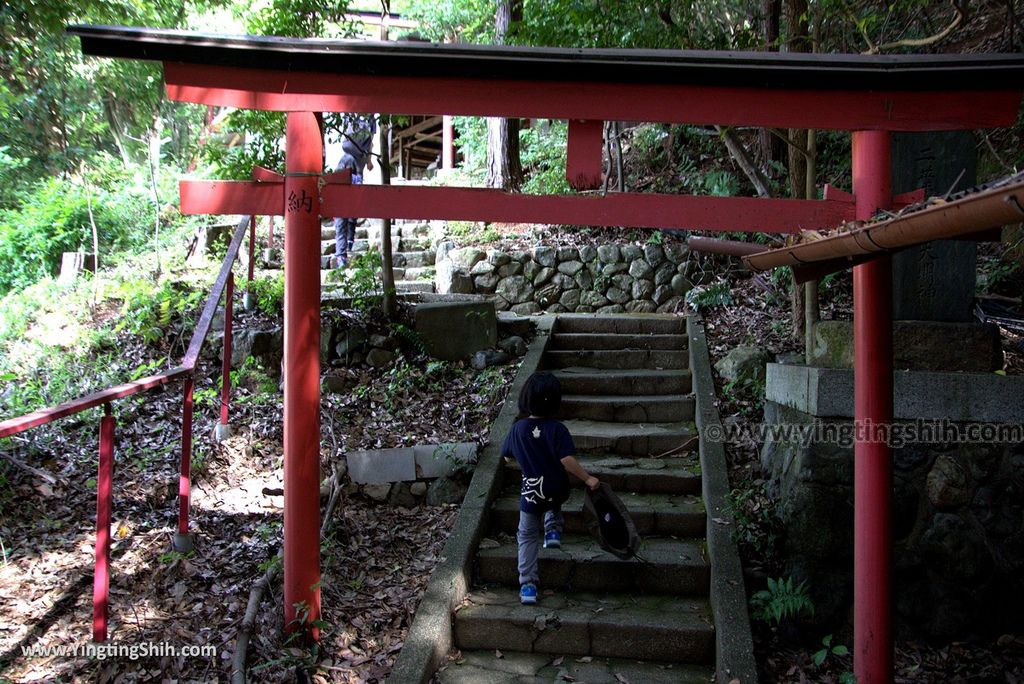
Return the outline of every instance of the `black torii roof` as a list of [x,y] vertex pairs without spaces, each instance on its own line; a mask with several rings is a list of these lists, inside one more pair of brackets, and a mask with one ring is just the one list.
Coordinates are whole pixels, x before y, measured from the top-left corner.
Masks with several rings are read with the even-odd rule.
[[1016,90],[1024,88],[1024,54],[855,55],[760,52],[523,47],[240,36],[121,26],[71,25],[66,32],[79,37],[85,55],[275,70],[399,76],[449,76],[462,78],[654,83],[791,89],[897,91],[988,90]]

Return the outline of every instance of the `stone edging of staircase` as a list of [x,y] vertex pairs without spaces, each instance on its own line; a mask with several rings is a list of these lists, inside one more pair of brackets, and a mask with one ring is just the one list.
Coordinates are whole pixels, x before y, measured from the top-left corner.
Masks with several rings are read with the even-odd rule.
[[537,368],[547,346],[554,316],[537,317],[537,334],[531,343],[508,393],[505,403],[491,427],[488,445],[483,449],[468,490],[438,564],[433,570],[402,649],[388,678],[389,683],[407,684],[428,682],[453,647],[452,619],[454,610],[462,603],[471,585],[473,555],[485,531],[489,509],[501,486],[501,469],[500,446],[517,415],[517,397],[525,381]]
[[716,681],[721,684],[737,681],[741,684],[753,684],[758,682],[743,574],[737,546],[732,534],[735,525],[732,511],[726,498],[730,489],[723,441],[706,438],[708,434],[724,435],[716,402],[716,397],[703,321],[697,314],[690,314],[687,324],[691,371],[696,405],[696,424],[700,434],[699,451],[702,476],[702,492],[707,513],[707,545],[711,576],[710,601],[714,618],[716,638]]

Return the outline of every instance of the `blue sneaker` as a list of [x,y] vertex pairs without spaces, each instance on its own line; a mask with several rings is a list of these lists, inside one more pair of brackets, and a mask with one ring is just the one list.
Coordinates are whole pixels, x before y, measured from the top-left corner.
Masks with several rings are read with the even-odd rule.
[[521,586],[520,595],[521,604],[526,605],[533,605],[537,603],[538,594],[536,585],[532,583],[526,583]]
[[557,549],[561,547],[561,535],[558,531],[552,530],[545,533],[544,544],[543,543],[544,548],[552,548]]

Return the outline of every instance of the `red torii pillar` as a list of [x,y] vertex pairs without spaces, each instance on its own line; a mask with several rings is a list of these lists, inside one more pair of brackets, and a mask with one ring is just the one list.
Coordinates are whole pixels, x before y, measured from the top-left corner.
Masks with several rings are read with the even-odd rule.
[[322,176],[323,143],[319,127],[313,112],[288,112],[286,127],[286,172],[284,178],[263,169],[254,169],[255,183],[182,181],[180,187],[182,212],[188,214],[226,214],[285,215],[284,376],[284,611],[286,632],[306,628],[314,640],[320,635],[313,625],[320,618],[319,512],[320,461],[320,208],[319,183]]
[[[854,268],[854,422],[855,426],[854,469],[854,674],[860,684],[883,684],[893,681],[893,638],[891,624],[891,581],[892,547],[890,524],[893,465],[887,430],[893,417],[892,307],[891,256],[885,254]],[[879,209],[887,208],[892,204],[890,134],[885,131],[855,131],[852,137],[852,170],[857,220],[866,221]]]

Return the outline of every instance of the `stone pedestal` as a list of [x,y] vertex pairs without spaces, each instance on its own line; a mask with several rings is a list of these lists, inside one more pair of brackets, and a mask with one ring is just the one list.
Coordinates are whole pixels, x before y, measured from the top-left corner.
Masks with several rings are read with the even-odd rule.
[[[928,321],[895,321],[893,328],[894,369],[899,370],[990,372],[1003,368],[1003,357],[998,327],[994,324],[970,323],[947,323]],[[853,368],[853,321],[820,321],[815,324],[811,354],[811,365],[824,368]]]

